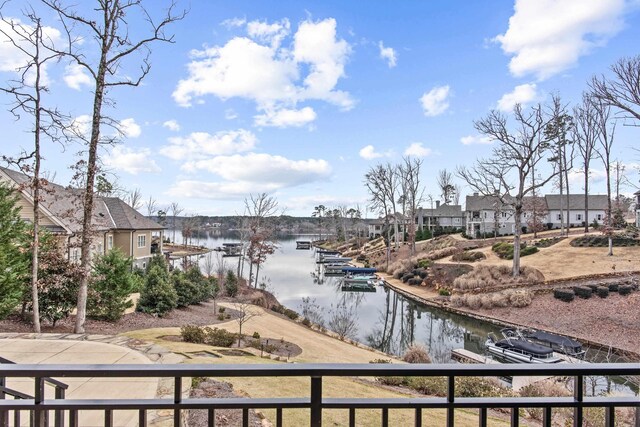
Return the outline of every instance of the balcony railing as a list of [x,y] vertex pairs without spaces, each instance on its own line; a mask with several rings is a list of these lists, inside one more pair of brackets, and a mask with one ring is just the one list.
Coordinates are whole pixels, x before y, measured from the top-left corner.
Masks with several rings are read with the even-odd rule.
[[[510,408],[512,426],[519,426],[519,408],[543,408],[543,426],[551,426],[552,411],[557,408],[573,408],[574,426],[583,426],[583,409],[591,407],[604,407],[606,426],[615,426],[616,408],[627,407],[636,408],[635,426],[640,426],[640,399],[636,396],[606,396],[590,397],[584,396],[584,378],[590,376],[640,376],[640,364],[583,364],[544,365],[508,364],[474,365],[446,364],[294,364],[268,365],[260,364],[226,365],[33,365],[0,365],[0,379],[32,378],[34,382],[33,398],[7,399],[3,391],[0,401],[0,426],[10,426],[16,412],[27,412],[35,426],[46,425],[49,411],[68,414],[68,426],[78,426],[78,411],[103,411],[105,426],[113,426],[114,411],[127,410],[138,410],[139,426],[146,426],[148,410],[173,410],[174,426],[180,426],[186,410],[203,409],[208,413],[208,425],[213,426],[216,409],[237,409],[243,412],[243,425],[249,426],[249,409],[276,409],[275,425],[282,426],[283,410],[290,408],[307,408],[310,412],[310,426],[321,427],[324,409],[342,409],[348,412],[349,426],[356,426],[358,409],[380,409],[380,425],[387,426],[389,422],[389,411],[402,408],[415,411],[415,426],[422,426],[422,410],[435,408],[446,409],[446,426],[454,426],[454,410],[462,408],[478,408],[478,426],[486,426],[488,408]],[[85,378],[153,378],[174,377],[174,399],[86,399],[44,398],[43,383],[47,377],[68,378],[76,377]],[[310,377],[310,393],[297,397],[249,398],[183,398],[183,379],[191,377]],[[379,377],[400,376],[447,377],[448,392],[446,397],[368,398],[348,397],[349,391],[345,389],[345,397],[323,397],[323,377]],[[506,398],[456,397],[455,377],[560,376],[573,378],[574,392],[573,397],[510,397]]]

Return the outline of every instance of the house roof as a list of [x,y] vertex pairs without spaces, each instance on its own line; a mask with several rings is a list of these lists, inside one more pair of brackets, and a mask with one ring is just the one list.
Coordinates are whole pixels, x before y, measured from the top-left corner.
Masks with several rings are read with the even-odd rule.
[[[588,207],[592,210],[606,210],[608,207],[608,199],[606,195],[588,195]],[[566,195],[562,195],[562,202],[560,195],[546,195],[545,198],[547,205],[547,209],[552,210],[560,210],[561,206],[565,209],[567,209],[566,202]],[[584,194],[571,194],[569,197],[569,210],[585,210],[585,199]]]
[[[116,229],[163,229],[164,227],[145,217],[118,198],[95,196],[92,224],[97,231],[106,231]],[[41,192],[41,204],[61,223],[71,232],[76,233],[82,231],[83,207],[83,190],[75,188],[67,188],[48,181]],[[20,186],[27,184],[30,179],[27,175],[11,169],[0,167],[6,175]]]
[[[466,195],[466,211],[494,210],[498,204],[501,209],[507,208],[511,207],[500,203],[499,198],[495,196],[489,196],[477,195]],[[512,200],[512,197],[507,196],[508,200]]]
[[424,216],[437,217],[463,217],[461,205],[441,205],[433,209],[427,209],[421,208],[418,213]]

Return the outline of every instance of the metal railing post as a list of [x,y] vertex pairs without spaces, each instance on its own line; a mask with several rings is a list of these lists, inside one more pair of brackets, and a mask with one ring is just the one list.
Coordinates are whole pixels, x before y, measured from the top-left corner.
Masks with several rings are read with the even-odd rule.
[[447,410],[447,416],[446,423],[447,427],[454,427],[455,420],[454,413],[455,389],[455,376],[451,373],[448,377],[448,381],[447,402],[448,403]]
[[310,427],[321,427],[322,421],[322,377],[318,376],[312,376],[311,379],[310,402]]
[[583,419],[583,412],[582,403],[584,399],[584,379],[582,375],[576,375],[574,378],[574,401],[580,404],[574,410],[574,416],[573,427],[582,427]]
[[[177,404],[181,403],[182,399],[182,377],[174,377],[174,403]],[[174,427],[181,427],[181,410],[178,408],[174,408]]]
[[[57,427],[63,427],[64,425],[64,411],[62,410],[55,410],[54,421],[54,426]],[[65,398],[65,389],[57,386],[55,388],[55,399],[58,400],[64,400]]]
[[[1,412],[0,410],[0,427],[7,427],[8,425],[9,415],[9,411],[2,410]],[[0,377],[0,387],[5,387],[6,385],[6,378],[4,377]],[[5,393],[2,388],[1,390],[0,388],[0,400],[4,400],[5,398]]]
[[44,399],[44,377],[35,377],[35,381],[34,400],[33,423],[35,427],[44,427],[46,423],[45,422],[45,415],[39,407]]

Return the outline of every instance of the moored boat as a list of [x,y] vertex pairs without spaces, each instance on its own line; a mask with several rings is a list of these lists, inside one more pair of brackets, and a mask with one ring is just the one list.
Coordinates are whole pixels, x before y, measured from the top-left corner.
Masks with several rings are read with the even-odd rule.
[[534,343],[542,345],[550,348],[554,351],[560,353],[579,359],[584,359],[586,352],[581,343],[575,340],[562,336],[543,331],[530,329],[522,330],[522,336],[526,339]]
[[542,364],[558,363],[563,360],[556,356],[551,348],[527,340],[516,336],[507,336],[506,334],[504,339],[498,339],[490,333],[485,345],[490,354],[500,359],[514,363],[525,363]]

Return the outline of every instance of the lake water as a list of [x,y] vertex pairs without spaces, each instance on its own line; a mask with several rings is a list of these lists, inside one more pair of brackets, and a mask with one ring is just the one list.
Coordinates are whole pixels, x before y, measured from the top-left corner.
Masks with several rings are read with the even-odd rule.
[[[378,286],[375,292],[348,292],[341,289],[340,278],[323,276],[321,266],[317,264],[313,250],[296,250],[296,240],[312,240],[315,236],[296,235],[279,238],[277,250],[260,269],[258,282],[266,284],[266,289],[274,294],[281,304],[301,313],[303,298],[308,298],[315,303],[327,323],[335,311],[343,305],[352,312],[357,320],[357,330],[353,335],[353,339],[390,354],[402,355],[411,343],[421,344],[426,347],[434,363],[451,363],[451,349],[462,348],[481,354],[485,353],[484,343],[490,331],[500,336],[499,327],[490,323],[414,302],[387,288]],[[223,235],[212,232],[201,234],[199,239],[194,238],[192,243],[212,248],[220,247],[224,243],[237,242],[238,238],[232,235]],[[628,393],[633,392],[617,378],[614,383],[603,381],[596,387],[599,391],[609,388]],[[604,353],[593,349],[587,349],[588,358],[593,361],[602,361]],[[224,262],[235,271],[238,261],[238,257],[225,257]],[[245,277],[248,273],[248,266],[244,267]],[[176,239],[179,243],[181,239],[178,231]],[[213,252],[213,256],[220,256],[220,252]]]

